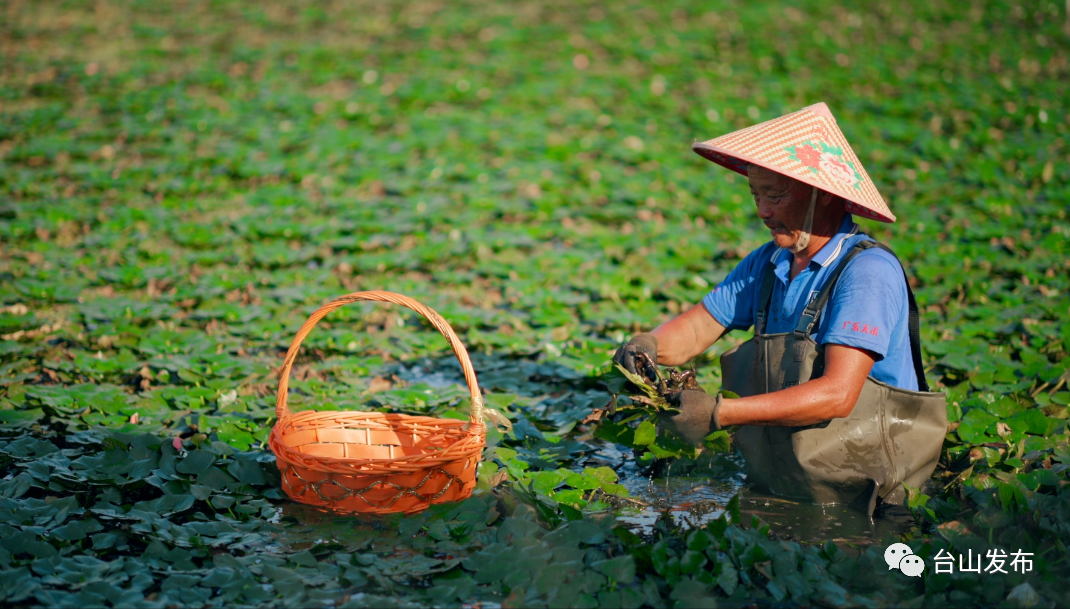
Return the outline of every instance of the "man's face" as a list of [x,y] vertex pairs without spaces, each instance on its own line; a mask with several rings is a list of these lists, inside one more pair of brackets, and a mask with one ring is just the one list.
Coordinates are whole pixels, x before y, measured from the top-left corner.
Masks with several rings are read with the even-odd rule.
[[773,239],[778,247],[789,248],[797,242],[802,231],[812,194],[812,187],[802,182],[753,164],[748,166],[748,174],[751,192],[758,210],[758,215],[769,229]]

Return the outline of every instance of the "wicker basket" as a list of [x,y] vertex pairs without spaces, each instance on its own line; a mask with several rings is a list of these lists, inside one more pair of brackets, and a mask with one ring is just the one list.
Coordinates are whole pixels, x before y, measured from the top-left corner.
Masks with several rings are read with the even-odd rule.
[[[295,501],[339,511],[367,513],[418,512],[432,504],[468,498],[475,486],[476,471],[485,441],[482,398],[468,353],[448,323],[435,311],[404,295],[382,291],[365,291],[341,296],[314,312],[298,331],[287,353],[280,374],[276,405],[277,421],[270,434],[269,446],[276,455],[285,493]],[[287,405],[289,375],[303,340],[322,318],[342,305],[362,301],[376,301],[400,304],[424,316],[449,342],[460,363],[471,395],[470,421],[372,412],[308,411],[292,414]]]

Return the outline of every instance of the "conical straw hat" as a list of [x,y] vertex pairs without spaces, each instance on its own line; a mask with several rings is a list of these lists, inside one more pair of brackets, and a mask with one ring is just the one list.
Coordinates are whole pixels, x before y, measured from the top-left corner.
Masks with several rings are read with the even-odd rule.
[[837,125],[835,118],[824,103],[817,103],[796,112],[703,142],[693,144],[693,150],[707,159],[746,176],[748,164],[752,163],[793,178],[839,196],[846,200],[846,208],[849,213],[884,222],[892,222],[896,220]]

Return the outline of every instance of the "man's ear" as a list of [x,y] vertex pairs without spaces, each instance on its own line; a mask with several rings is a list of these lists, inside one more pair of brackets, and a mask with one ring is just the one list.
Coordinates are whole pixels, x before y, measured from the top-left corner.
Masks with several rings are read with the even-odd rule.
[[837,200],[837,196],[829,192],[823,190],[819,190],[819,193],[817,203],[819,207],[824,208],[828,207]]

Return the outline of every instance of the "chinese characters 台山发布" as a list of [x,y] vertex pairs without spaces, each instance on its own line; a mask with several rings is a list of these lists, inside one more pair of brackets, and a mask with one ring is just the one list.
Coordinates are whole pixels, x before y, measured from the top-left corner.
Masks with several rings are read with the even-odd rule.
[[[958,572],[988,573],[992,574],[1001,573],[1006,574],[1010,572],[1025,573],[1032,571],[1033,565],[1032,559],[1033,553],[1019,550],[1010,554],[1001,549],[994,549],[988,550],[983,557],[979,551],[975,557],[972,549],[967,549],[965,554],[958,554]],[[954,573],[956,561],[954,556],[941,548],[933,558],[935,565],[935,573]],[[981,568],[987,558],[987,565]]]

